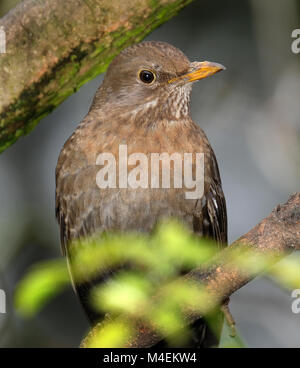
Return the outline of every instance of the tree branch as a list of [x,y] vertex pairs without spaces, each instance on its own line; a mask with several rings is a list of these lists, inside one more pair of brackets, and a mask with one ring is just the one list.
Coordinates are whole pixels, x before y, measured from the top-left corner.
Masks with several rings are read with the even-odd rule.
[[[190,324],[202,316],[207,314],[228,298],[236,291],[260,274],[266,270],[266,264],[258,262],[255,260],[263,258],[268,260],[267,264],[269,266],[274,264],[295,250],[300,250],[300,192],[291,196],[286,204],[277,206],[272,213],[246,234],[233,243],[232,245],[221,252],[205,267],[201,267],[190,272],[182,278],[185,282],[189,282],[195,285],[200,285],[204,286],[207,293],[204,303],[200,305],[197,314],[186,307],[183,311],[186,323]],[[136,321],[135,327],[131,339],[127,342],[126,347],[150,347],[154,345],[162,339],[162,337],[155,328],[148,325],[141,321]],[[239,264],[234,261],[237,254],[244,256],[252,256],[254,261],[254,269],[244,268]],[[89,341],[101,326],[96,326],[82,343],[82,347],[89,347]],[[154,298],[159,297],[155,294]]]
[[41,119],[47,115],[63,101],[85,83],[104,71],[114,56],[127,46],[140,41],[154,29],[172,17],[182,8],[193,0],[70,0],[66,1],[54,0],[24,0],[0,20],[0,26],[6,31],[7,47],[7,54],[0,54],[0,153],[12,144],[21,136],[30,132]]

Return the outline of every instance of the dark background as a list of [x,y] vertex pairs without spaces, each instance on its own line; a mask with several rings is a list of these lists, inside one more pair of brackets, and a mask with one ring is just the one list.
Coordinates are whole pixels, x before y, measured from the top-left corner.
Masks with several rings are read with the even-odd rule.
[[[146,39],[166,41],[178,47],[192,60],[207,60],[219,62],[227,67],[226,72],[198,83],[194,88],[192,96],[192,115],[208,135],[218,158],[228,208],[230,241],[234,240],[254,226],[280,202],[285,202],[291,193],[299,191],[300,131],[300,54],[296,55],[291,52],[291,32],[300,26],[299,0],[225,0],[217,2],[198,0],[187,7],[176,17],[149,35]],[[30,265],[39,260],[60,256],[59,232],[54,215],[55,166],[62,145],[88,111],[93,95],[103,79],[102,75],[84,86],[41,122],[29,136],[21,139],[0,156],[0,287],[7,292],[7,314],[0,316],[0,346],[45,347],[57,346],[62,347],[77,346],[89,326],[71,289],[55,299],[35,318],[26,321],[15,314],[12,299],[15,285]],[[290,292],[282,289],[267,279],[257,279],[236,293],[231,299],[231,308],[239,330],[247,345],[251,347],[300,347],[300,316],[292,313]],[[4,13],[18,1],[0,1],[0,14]]]

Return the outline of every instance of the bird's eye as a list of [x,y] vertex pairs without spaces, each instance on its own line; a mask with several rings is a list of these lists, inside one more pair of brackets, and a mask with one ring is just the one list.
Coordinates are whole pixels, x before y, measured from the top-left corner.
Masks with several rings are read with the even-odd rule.
[[141,70],[139,73],[139,77],[142,82],[148,84],[152,83],[155,79],[155,77],[154,73],[148,70]]

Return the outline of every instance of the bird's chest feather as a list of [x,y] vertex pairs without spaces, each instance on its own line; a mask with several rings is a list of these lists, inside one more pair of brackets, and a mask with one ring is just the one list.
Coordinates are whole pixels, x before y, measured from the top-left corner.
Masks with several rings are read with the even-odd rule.
[[[157,127],[131,127],[119,125],[117,130],[112,126],[105,124],[87,127],[75,135],[72,141],[74,158],[78,156],[77,160],[68,163],[68,174],[58,184],[58,190],[62,189],[67,215],[71,237],[109,229],[150,231],[159,219],[166,217],[175,217],[183,220],[192,227],[194,216],[205,200],[205,192],[210,180],[210,147],[204,134],[197,126],[174,122]],[[203,171],[202,175],[203,185],[201,195],[188,197],[187,192],[195,192],[196,188],[191,188],[196,179],[196,171],[197,163],[202,164]],[[191,167],[189,171],[191,178],[185,178],[185,168],[188,164]],[[66,160],[72,160],[70,152]]]

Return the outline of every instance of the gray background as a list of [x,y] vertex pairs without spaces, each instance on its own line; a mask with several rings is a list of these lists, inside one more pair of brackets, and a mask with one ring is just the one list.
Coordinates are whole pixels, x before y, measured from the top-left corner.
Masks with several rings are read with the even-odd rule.
[[[249,1],[227,0],[216,2],[198,0],[186,8],[176,17],[152,33],[147,39],[166,41],[178,47],[192,60],[207,60],[219,62],[227,66],[227,71],[199,83],[194,87],[192,97],[192,116],[206,132],[217,155],[227,200],[229,223],[229,240],[233,241],[259,222],[280,202],[286,201],[291,193],[299,191],[300,129],[300,107],[299,103],[300,87],[300,55],[294,55],[291,51],[291,31],[300,27],[299,2],[295,0],[257,0]],[[94,94],[103,79],[102,75],[84,86],[41,122],[31,134],[21,139],[0,156],[0,247],[1,251],[0,268],[1,272],[0,287],[7,291],[7,314],[0,317],[0,346],[77,346],[88,327],[86,320],[71,289],[55,299],[35,319],[26,321],[16,315],[13,306],[13,292],[15,285],[29,266],[38,260],[60,256],[59,233],[54,216],[55,165],[62,145],[87,112]],[[282,289],[266,279],[257,279],[237,292],[231,299],[231,308],[241,335],[249,347],[300,347],[300,316],[292,313],[290,292]]]

